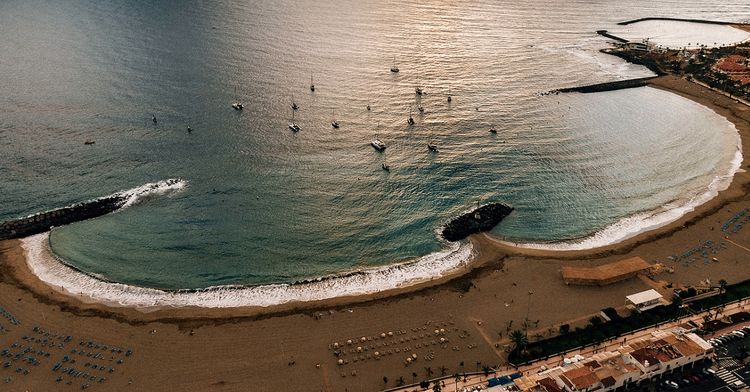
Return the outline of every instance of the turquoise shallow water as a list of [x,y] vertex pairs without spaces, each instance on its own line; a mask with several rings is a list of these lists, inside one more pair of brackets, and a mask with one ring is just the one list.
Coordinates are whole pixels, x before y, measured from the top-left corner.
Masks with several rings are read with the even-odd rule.
[[[582,239],[640,212],[684,204],[693,196],[707,192],[715,177],[726,173],[736,152],[736,134],[724,119],[689,101],[649,87],[594,95],[540,96],[536,93],[559,87],[649,75],[648,71],[596,52],[607,42],[592,32],[623,19],[657,15],[741,20],[747,7],[741,2],[708,5],[695,2],[544,3],[479,2],[468,5],[386,2],[268,2],[246,6],[229,2],[162,4],[147,3],[10,1],[0,4],[0,160],[0,219],[9,219],[177,176],[189,182],[184,190],[148,200],[111,215],[57,229],[52,236],[53,251],[74,266],[112,280],[151,287],[180,288],[285,282],[407,260],[439,251],[444,246],[435,234],[443,222],[480,202],[501,201],[515,206],[515,212],[493,231],[496,235],[520,242],[555,242]],[[293,135],[287,128],[292,98],[301,106],[295,117],[303,131]],[[426,109],[412,128],[406,125],[409,108],[421,104]],[[386,153],[376,153],[368,144],[377,133],[388,145]],[[626,221],[601,242],[644,223]],[[235,113],[228,105],[239,97],[247,108]],[[413,90],[420,83],[429,93],[418,101]],[[336,131],[329,125],[333,110],[343,126]],[[427,153],[428,139],[439,144],[439,154]],[[401,73],[388,72],[395,55]],[[312,72],[317,89],[312,94],[307,86]],[[390,174],[380,170],[384,161],[392,167]],[[496,137],[486,131],[491,125],[499,129]],[[160,121],[155,125],[148,121],[153,113]]]

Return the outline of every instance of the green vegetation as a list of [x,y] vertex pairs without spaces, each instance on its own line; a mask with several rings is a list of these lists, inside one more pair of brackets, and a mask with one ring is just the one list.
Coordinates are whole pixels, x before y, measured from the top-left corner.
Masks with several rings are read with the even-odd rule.
[[600,343],[620,336],[636,330],[670,321],[691,314],[700,312],[738,300],[750,297],[750,280],[731,285],[723,284],[722,294],[701,299],[684,306],[678,301],[670,305],[657,307],[644,312],[634,313],[628,317],[605,323],[596,316],[592,317],[589,324],[583,328],[578,327],[570,333],[567,324],[560,328],[561,335],[551,338],[531,343],[519,344],[524,342],[519,338],[509,356],[509,362],[518,365],[535,360],[556,355],[578,347]]
[[[733,96],[750,99],[750,84],[743,84],[739,81],[730,78],[728,74],[716,70],[715,65],[722,59],[735,54],[745,57],[750,56],[750,44],[744,43],[739,45],[716,48],[701,47],[697,49],[687,50],[683,48],[679,50],[655,48],[650,51],[630,50],[625,46],[615,49],[607,49],[603,52],[623,58],[629,62],[646,66],[659,75],[670,73],[686,77],[690,80],[696,80],[715,88],[726,92]],[[745,66],[749,65],[746,59]]]

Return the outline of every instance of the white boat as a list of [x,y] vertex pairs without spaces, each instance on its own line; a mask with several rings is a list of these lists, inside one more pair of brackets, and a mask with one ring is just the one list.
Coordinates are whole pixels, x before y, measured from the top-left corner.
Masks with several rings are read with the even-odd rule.
[[335,118],[335,111],[333,114],[333,118],[331,122],[332,127],[334,128],[338,128],[341,126]]
[[292,94],[292,102],[290,106],[293,110],[295,110],[299,109],[299,107],[296,103]]
[[423,113],[424,111],[424,110],[423,106],[419,105],[417,106],[419,107],[417,107],[419,111],[419,112]]
[[296,132],[300,131],[302,129],[295,123],[294,118],[294,110],[292,110],[292,120],[288,125],[288,127],[291,131]]
[[412,116],[411,108],[410,107],[409,117],[407,121],[409,125],[414,125],[415,121]]
[[418,86],[415,89],[415,93],[420,96],[424,94],[424,92],[422,88]]
[[244,106],[242,103],[241,104],[237,98],[237,91],[236,86],[234,90],[235,94],[235,102],[234,102],[230,105],[236,110],[241,110],[245,107]]
[[490,133],[496,134],[497,132],[497,130],[493,127],[492,126],[489,130]]
[[390,71],[394,73],[398,73],[399,72],[399,68],[396,66],[395,57],[394,55],[394,57],[393,64],[391,68],[390,67]]
[[451,92],[449,87],[449,89],[447,99],[448,102],[451,102],[452,101],[452,97]]
[[382,141],[377,137],[371,141],[371,144],[376,150],[381,151],[385,150],[386,148],[386,146],[384,142]]
[[315,86],[313,82],[313,76],[311,72],[311,79],[310,86],[310,90],[314,92],[315,90]]
[[428,142],[427,145],[429,151],[432,152],[438,152],[438,149],[436,145],[431,142]]

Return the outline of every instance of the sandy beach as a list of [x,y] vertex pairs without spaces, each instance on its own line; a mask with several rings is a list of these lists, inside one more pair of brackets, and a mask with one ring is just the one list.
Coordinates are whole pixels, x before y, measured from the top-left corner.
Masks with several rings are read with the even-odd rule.
[[[519,328],[527,315],[532,324],[532,337],[546,337],[563,323],[572,321],[583,324],[601,308],[624,305],[626,295],[654,287],[666,294],[665,284],[697,284],[703,280],[737,282],[750,278],[750,268],[742,268],[750,252],[750,229],[729,233],[722,231],[722,225],[750,204],[747,195],[750,161],[745,157],[729,188],[678,221],[611,246],[581,251],[552,251],[515,248],[484,234],[471,237],[476,255],[470,267],[453,275],[409,287],[370,295],[262,308],[209,309],[205,308],[166,308],[143,310],[99,304],[88,298],[71,296],[38,280],[29,270],[20,240],[0,242],[0,306],[20,322],[17,326],[0,316],[0,345],[3,349],[15,343],[40,349],[42,342],[29,343],[28,336],[49,338],[38,330],[72,338],[68,343],[43,348],[52,355],[40,358],[38,366],[29,365],[27,375],[0,367],[0,384],[5,391],[55,390],[59,373],[49,370],[66,356],[75,359],[77,370],[90,369],[91,362],[105,369],[86,370],[98,378],[89,382],[91,390],[208,391],[371,391],[395,386],[400,377],[407,383],[423,379],[506,364],[504,348],[509,330]],[[561,265],[596,265],[634,256],[672,268],[674,273],[662,272],[652,279],[636,278],[603,287],[566,286],[560,276]],[[750,145],[750,108],[730,98],[680,78],[665,75],[650,82],[650,86],[671,91],[709,107],[732,122],[740,132],[743,147]],[[711,240],[711,256],[719,261],[668,258],[702,245]],[[79,389],[84,380],[66,375],[72,388]],[[111,352],[112,346],[133,351],[127,356]],[[416,362],[405,365],[405,357],[417,354]],[[334,355],[334,342],[339,345],[340,357]],[[101,353],[95,360],[85,354]]]

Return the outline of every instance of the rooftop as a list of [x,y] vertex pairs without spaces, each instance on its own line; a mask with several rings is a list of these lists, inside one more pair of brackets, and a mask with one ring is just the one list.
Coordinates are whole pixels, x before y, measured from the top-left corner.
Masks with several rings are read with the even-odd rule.
[[626,297],[629,301],[636,305],[647,303],[655,300],[659,300],[663,298],[661,294],[654,289],[650,289],[645,291],[630,295]]

